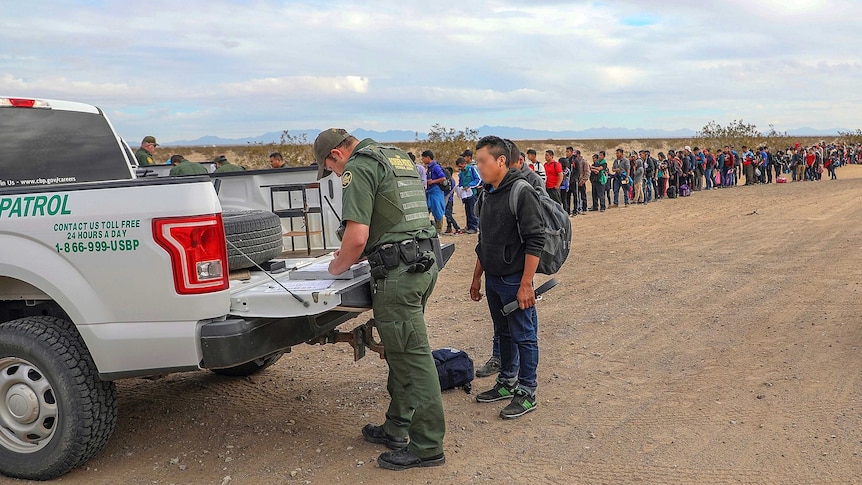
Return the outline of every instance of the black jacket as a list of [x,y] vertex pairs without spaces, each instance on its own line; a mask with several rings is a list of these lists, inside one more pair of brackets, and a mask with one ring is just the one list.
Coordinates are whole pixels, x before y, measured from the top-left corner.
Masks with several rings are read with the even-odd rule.
[[525,187],[521,191],[517,206],[518,217],[511,213],[509,202],[509,197],[512,185],[517,179],[525,179],[524,175],[515,169],[510,169],[495,191],[490,184],[486,184],[482,199],[478,206],[479,220],[479,239],[476,248],[476,253],[485,273],[494,276],[504,276],[524,271],[525,254],[540,256],[544,241],[542,217],[538,193]]

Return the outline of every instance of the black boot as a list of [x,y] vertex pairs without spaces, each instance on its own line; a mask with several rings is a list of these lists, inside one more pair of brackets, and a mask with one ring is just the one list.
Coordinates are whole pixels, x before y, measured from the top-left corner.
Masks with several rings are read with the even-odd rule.
[[387,452],[380,455],[377,460],[378,465],[382,468],[398,471],[416,467],[426,467],[443,465],[445,462],[445,457],[443,453],[430,457],[422,458],[405,448],[400,450]]

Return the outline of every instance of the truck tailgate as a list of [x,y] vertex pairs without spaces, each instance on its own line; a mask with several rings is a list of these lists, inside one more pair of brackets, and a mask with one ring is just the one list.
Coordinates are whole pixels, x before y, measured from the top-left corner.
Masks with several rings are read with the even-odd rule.
[[230,315],[246,318],[281,318],[319,314],[334,309],[356,312],[368,311],[371,307],[370,292],[370,274],[366,272],[350,279],[295,279],[298,272],[310,265],[325,265],[333,259],[332,253],[315,258],[291,258],[275,261],[284,261],[285,270],[277,273],[265,271],[250,271],[247,278],[231,281],[230,290]]
[[[281,318],[317,315],[332,310],[360,313],[371,309],[371,275],[360,267],[368,262],[361,263],[357,276],[349,279],[333,279],[327,275],[323,275],[324,279],[302,280],[295,279],[297,271],[307,270],[312,264],[324,268],[333,258],[332,253],[315,258],[290,258],[275,260],[284,262],[285,270],[280,272],[260,271],[251,271],[242,279],[232,279],[230,285],[230,314],[241,318]],[[441,245],[444,266],[454,252],[454,244],[449,243]]]

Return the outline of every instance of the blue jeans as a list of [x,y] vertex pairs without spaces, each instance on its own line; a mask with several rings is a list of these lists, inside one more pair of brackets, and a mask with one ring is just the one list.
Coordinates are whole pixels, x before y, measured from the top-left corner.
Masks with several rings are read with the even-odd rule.
[[653,198],[653,183],[652,179],[644,179],[643,183],[644,199],[644,203],[649,203]]
[[445,210],[445,214],[447,225],[447,231],[454,227],[455,231],[459,231],[461,230],[458,224],[453,215],[453,201],[450,195],[450,197],[446,204]]
[[530,395],[534,395],[537,385],[537,368],[539,357],[537,334],[538,319],[535,306],[524,310],[518,309],[506,316],[502,315],[502,309],[505,304],[517,299],[522,274],[521,272],[501,277],[488,275],[485,276],[487,299],[492,320],[494,324],[495,334],[499,334],[499,344],[501,367],[498,381],[510,386],[516,385]]
[[711,168],[707,169],[706,170],[706,190],[710,190],[713,186],[714,182],[714,170]]
[[733,185],[734,177],[734,170],[731,166],[731,168],[722,168],[721,176],[722,182],[722,186],[727,187]]
[[465,211],[468,230],[478,230],[479,223],[479,219],[475,214],[475,206],[477,199],[475,195],[468,198],[462,199],[465,207]]
[[628,191],[628,185],[622,185],[622,179],[615,176],[613,179],[613,201],[614,205],[618,205],[619,201],[619,192],[622,187],[623,190],[624,202],[627,206],[629,202]]

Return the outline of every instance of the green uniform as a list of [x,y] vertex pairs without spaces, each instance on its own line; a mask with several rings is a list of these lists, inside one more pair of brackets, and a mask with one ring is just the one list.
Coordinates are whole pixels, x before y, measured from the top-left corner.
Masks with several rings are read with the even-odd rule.
[[170,172],[170,176],[198,175],[199,174],[208,174],[207,169],[202,165],[198,163],[194,163],[184,159],[181,163],[171,168]]
[[228,172],[243,171],[244,169],[243,167],[236,165],[226,161],[227,162],[223,162],[221,166],[215,170],[215,173],[223,173]]
[[[439,381],[427,337],[423,311],[437,279],[437,265],[423,273],[408,273],[406,264],[401,260],[397,268],[390,269],[386,278],[372,278],[372,308],[389,368],[387,388],[391,398],[383,428],[386,433],[398,437],[409,437],[409,450],[422,459],[441,454],[445,425]],[[377,245],[413,239],[424,240],[435,236],[435,231],[429,220],[422,182],[410,158],[400,149],[378,147],[372,139],[364,139],[357,147],[346,164],[342,179],[343,220],[369,225],[369,238],[364,251],[367,256]]]
[[136,156],[138,166],[154,165],[154,162],[152,156],[148,151],[143,148],[139,148],[135,153],[135,158]]

